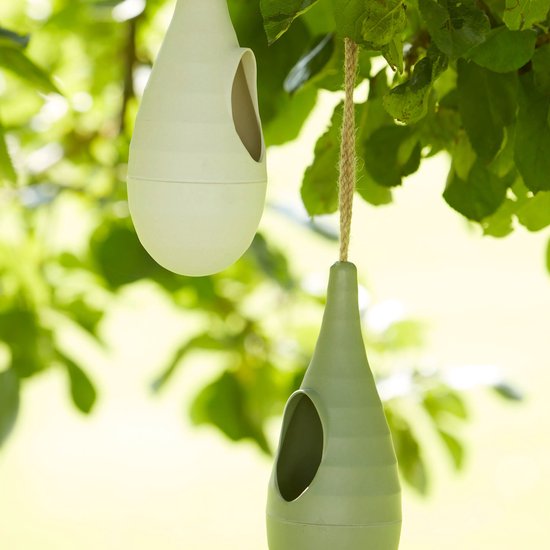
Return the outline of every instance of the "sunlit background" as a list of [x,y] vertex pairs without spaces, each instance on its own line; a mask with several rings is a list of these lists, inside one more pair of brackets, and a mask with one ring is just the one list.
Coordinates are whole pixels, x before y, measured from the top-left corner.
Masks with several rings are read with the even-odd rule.
[[[350,255],[360,271],[362,313],[372,366],[380,377],[380,390],[392,412],[409,419],[426,472],[413,459],[404,488],[404,526],[401,550],[545,549],[550,533],[550,405],[550,280],[543,255],[549,232],[530,233],[520,227],[504,240],[484,237],[441,199],[450,162],[442,153],[430,159],[394,193],[394,204],[377,208],[357,199]],[[54,321],[57,342],[87,372],[97,387],[97,402],[87,417],[71,403],[68,380],[63,368],[49,368],[23,383],[17,424],[0,449],[0,548],[4,550],[177,550],[266,550],[264,527],[265,495],[273,460],[250,438],[234,443],[213,426],[202,423],[197,393],[221,375],[228,362],[207,345],[173,362],[174,352],[210,325],[207,307],[193,301],[190,289],[172,295],[153,275],[116,288],[116,299],[96,289],[88,298],[107,313],[96,326],[99,341],[68,323]],[[252,299],[242,297],[244,317],[258,322],[268,331],[274,362],[286,360],[282,372],[305,368],[320,324],[323,294],[330,266],[337,258],[337,218],[323,216],[312,228],[300,199],[301,176],[311,161],[316,140],[327,125],[339,95],[324,91],[297,140],[269,150],[269,198],[260,231],[273,249],[283,251],[300,290],[297,301],[264,281],[251,284],[260,253],[216,283],[225,295],[240,300],[243,285],[250,284]],[[10,144],[28,173],[41,175],[57,165],[58,181],[71,181],[73,167],[62,162],[64,148],[56,140],[55,124],[70,112],[89,113],[83,124],[93,129],[97,110],[115,110],[121,93],[115,89],[98,94],[100,105],[94,105],[94,93],[76,90],[69,101],[53,94],[40,107],[22,105],[22,111],[32,113],[32,131],[52,134],[51,142],[25,157],[25,143]],[[47,247],[78,255],[98,218],[76,192],[60,199],[44,214],[31,223],[40,238],[47,232]],[[448,446],[433,428],[422,386],[435,378],[462,398],[451,403],[440,427],[454,435]],[[50,0],[34,0],[0,5],[0,24],[14,28],[27,17],[39,23],[49,17]],[[3,241],[23,246],[21,212],[7,200],[0,225]],[[87,288],[84,274],[71,275],[50,265],[46,278],[62,294]],[[80,179],[90,178],[96,197],[112,192],[109,176],[82,168]],[[111,17],[125,21],[144,5],[126,0],[112,11]],[[4,281],[7,265],[19,273],[14,249],[2,245]],[[115,152],[97,139],[90,146],[105,165]],[[267,445],[275,446],[280,418],[276,415],[267,421]],[[115,220],[127,216],[122,191],[113,209]],[[242,318],[225,318],[229,335],[241,331]],[[169,4],[156,21],[158,38],[172,11]],[[142,89],[148,73],[143,67],[134,74],[138,91]],[[34,258],[37,239],[23,247]],[[262,401],[261,384],[256,384],[254,399]],[[28,201],[48,202],[41,196],[25,195]],[[7,114],[1,105],[0,114],[16,121],[19,114]],[[171,361],[174,367],[165,378],[159,377]],[[3,345],[0,371],[8,359]],[[9,82],[0,73],[0,92]],[[296,366],[296,347],[305,355]],[[55,315],[44,305],[44,316]],[[93,236],[100,242],[101,228]]]

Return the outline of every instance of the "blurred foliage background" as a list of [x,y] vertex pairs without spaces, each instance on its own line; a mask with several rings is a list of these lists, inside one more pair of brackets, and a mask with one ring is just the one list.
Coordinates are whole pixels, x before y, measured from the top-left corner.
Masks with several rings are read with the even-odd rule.
[[[128,149],[137,107],[174,6],[167,0],[16,0],[0,4],[0,446],[6,445],[17,420],[23,386],[52,368],[64,372],[69,395],[79,412],[90,414],[101,397],[77,342],[104,348],[100,327],[127,287],[142,284],[168,299],[193,320],[193,328],[150,384],[153,392],[161,393],[178,370],[208,354],[219,364],[218,374],[200,389],[186,409],[195,425],[211,424],[233,441],[252,440],[264,453],[272,453],[273,440],[267,430],[270,419],[280,414],[288,396],[299,384],[310,357],[322,313],[324,291],[299,276],[284,250],[259,233],[244,258],[224,273],[200,279],[183,278],[162,270],[148,257],[137,240],[128,215],[125,186]],[[480,225],[485,235],[507,237],[518,223],[533,232],[550,226],[550,85],[549,2],[456,2],[449,0],[386,0],[375,4],[398,14],[390,28],[378,33],[383,39],[354,35],[349,22],[358,17],[381,18],[358,1],[346,12],[339,1],[283,2],[272,0],[229,0],[230,10],[242,45],[254,48],[258,60],[260,105],[267,144],[274,147],[296,139],[323,91],[337,92],[342,85],[342,35],[352,35],[362,46],[359,82],[368,93],[358,102],[360,178],[358,196],[373,205],[387,205],[403,178],[417,171],[423,159],[445,150],[453,157],[444,199],[459,214]],[[425,448],[434,438],[458,470],[465,464],[460,425],[469,421],[469,408],[462,392],[465,387],[486,386],[508,401],[519,401],[522,394],[499,375],[486,379],[466,370],[459,383],[433,368],[425,368],[415,359],[424,344],[422,324],[410,319],[392,318],[380,328],[369,326],[369,306],[363,306],[367,348],[376,371],[394,437],[403,479],[421,494],[429,491],[430,469]],[[337,105],[327,132],[319,137],[313,162],[304,175],[300,196],[309,217],[287,209],[284,214],[293,222],[330,241],[338,239],[330,225],[311,219],[337,210],[337,152],[341,105]]]

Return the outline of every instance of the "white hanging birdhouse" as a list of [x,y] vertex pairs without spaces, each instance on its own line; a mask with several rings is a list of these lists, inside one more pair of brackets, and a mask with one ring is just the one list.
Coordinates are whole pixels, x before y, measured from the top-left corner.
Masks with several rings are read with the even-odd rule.
[[144,94],[137,118],[130,149],[128,192],[130,210],[140,241],[155,260],[167,269],[184,275],[201,276],[221,271],[239,258],[250,245],[262,216],[267,182],[264,144],[259,116],[256,87],[256,63],[253,51],[239,47],[225,0],[179,0]]

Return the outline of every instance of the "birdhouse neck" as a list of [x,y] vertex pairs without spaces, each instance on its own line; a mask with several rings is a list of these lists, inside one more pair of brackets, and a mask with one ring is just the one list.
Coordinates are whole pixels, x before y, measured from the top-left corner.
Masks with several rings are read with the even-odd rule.
[[[312,378],[318,373],[324,372],[326,376],[338,375],[347,372],[356,371],[359,364],[359,370],[363,370],[364,345],[362,338],[358,301],[357,271],[354,264],[347,262],[338,262],[331,267],[327,295],[327,300],[320,332],[313,359],[304,382],[315,385]],[[356,353],[360,354],[359,360],[349,361],[342,365],[340,360],[342,355],[342,350],[348,350],[351,354]]]
[[349,262],[338,262],[331,267],[327,295],[327,302],[325,312],[325,322],[330,322],[333,320],[337,322],[344,320],[359,322],[358,291],[357,270],[355,265]]
[[204,42],[209,44],[211,48],[221,45],[233,46],[238,43],[228,9],[227,0],[177,0],[173,21],[173,25],[177,27],[180,32],[188,34],[192,33],[195,42]]

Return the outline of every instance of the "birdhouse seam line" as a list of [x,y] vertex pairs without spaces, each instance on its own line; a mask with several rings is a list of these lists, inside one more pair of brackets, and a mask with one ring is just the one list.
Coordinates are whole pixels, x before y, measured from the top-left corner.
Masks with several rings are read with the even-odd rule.
[[[181,180],[174,180],[165,178],[161,179],[139,177],[128,174],[128,177],[138,181],[146,182],[159,183],[163,183],[167,182],[171,183],[192,184],[198,185],[207,184],[219,184],[220,182],[213,181],[209,180],[199,181],[195,178],[191,181]],[[222,185],[244,185],[265,184],[265,180],[257,180],[245,181],[239,180],[241,181],[224,181]]]
[[293,522],[272,514],[267,514],[267,516],[282,523],[293,525],[306,525],[328,527],[356,528],[377,527],[385,526],[396,525],[402,524],[402,520],[397,520],[393,521],[372,523],[360,524],[333,524],[323,523],[301,522]]

